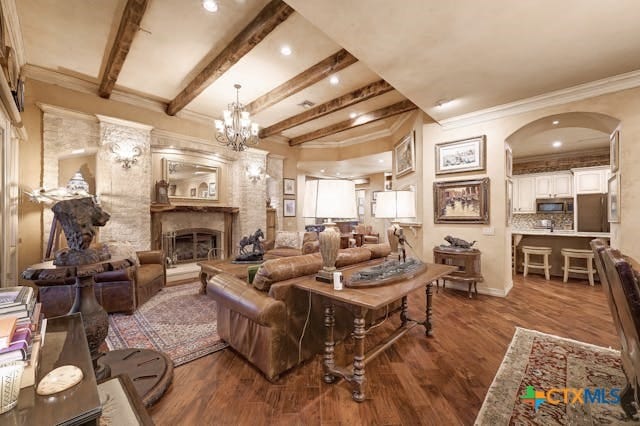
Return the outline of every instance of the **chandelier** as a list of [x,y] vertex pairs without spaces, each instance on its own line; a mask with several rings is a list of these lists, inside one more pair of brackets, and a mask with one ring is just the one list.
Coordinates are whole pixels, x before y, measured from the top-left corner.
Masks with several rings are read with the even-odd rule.
[[223,111],[224,120],[215,120],[216,136],[216,140],[230,148],[234,151],[244,151],[247,146],[256,145],[259,141],[258,134],[259,128],[257,123],[252,123],[250,119],[250,113],[244,110],[244,105],[239,102],[239,90],[242,86],[235,83],[236,95],[236,102],[229,104],[228,109]]

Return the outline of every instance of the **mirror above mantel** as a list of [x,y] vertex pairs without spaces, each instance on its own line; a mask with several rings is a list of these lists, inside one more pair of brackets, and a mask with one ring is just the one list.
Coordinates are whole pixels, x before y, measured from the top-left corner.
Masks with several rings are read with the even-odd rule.
[[168,194],[170,199],[185,199],[196,200],[217,201],[219,198],[219,190],[220,168],[214,166],[198,163],[183,161],[176,161],[163,158],[162,163],[164,179],[168,182]]

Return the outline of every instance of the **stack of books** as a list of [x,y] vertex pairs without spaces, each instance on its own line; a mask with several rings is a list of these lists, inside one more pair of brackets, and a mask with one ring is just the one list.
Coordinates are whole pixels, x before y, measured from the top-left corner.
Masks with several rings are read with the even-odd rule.
[[18,360],[28,361],[32,350],[33,337],[38,330],[40,322],[40,304],[36,302],[33,288],[26,286],[0,288],[0,363]]

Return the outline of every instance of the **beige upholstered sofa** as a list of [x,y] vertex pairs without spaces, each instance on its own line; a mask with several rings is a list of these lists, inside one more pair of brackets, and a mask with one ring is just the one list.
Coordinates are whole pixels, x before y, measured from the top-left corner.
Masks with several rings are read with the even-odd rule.
[[[315,274],[322,267],[322,260],[319,253],[268,260],[260,267],[252,284],[225,273],[217,274],[208,281],[207,295],[217,301],[217,326],[220,337],[258,369],[270,380],[277,380],[280,374],[323,351],[325,333],[323,312],[324,298],[295,288],[293,284],[303,276]],[[368,261],[373,257],[385,257],[390,251],[388,244],[381,245],[340,250],[336,264],[338,268],[351,267]],[[351,330],[352,314],[345,309],[336,309],[335,339],[340,342]],[[368,320],[386,315],[387,309],[369,313]],[[399,301],[388,307],[390,311],[399,307]],[[305,328],[306,315],[309,315],[309,322]]]
[[278,231],[274,240],[266,241],[263,245],[265,250],[264,259],[266,260],[294,256],[319,252],[319,245],[318,234],[315,232],[304,232],[282,231]]

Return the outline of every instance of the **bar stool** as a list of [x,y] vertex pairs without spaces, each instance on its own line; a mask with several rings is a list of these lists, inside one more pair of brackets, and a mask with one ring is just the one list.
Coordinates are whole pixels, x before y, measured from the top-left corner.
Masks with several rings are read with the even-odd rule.
[[[552,253],[552,248],[548,247],[528,246],[523,246],[522,249],[524,256],[524,271],[523,276],[526,277],[528,273],[528,268],[537,269],[544,269],[545,279],[550,281],[550,272],[551,266],[549,262],[549,257]],[[536,255],[543,256],[543,263],[530,262],[530,255]]]
[[[567,283],[569,272],[584,274],[588,275],[589,284],[594,287],[594,278],[595,270],[593,265],[594,259],[594,253],[592,250],[578,249],[565,248],[561,250],[562,257],[564,255],[564,265],[562,269],[564,270],[563,282]],[[571,258],[586,259],[586,266],[581,266],[571,265]]]

